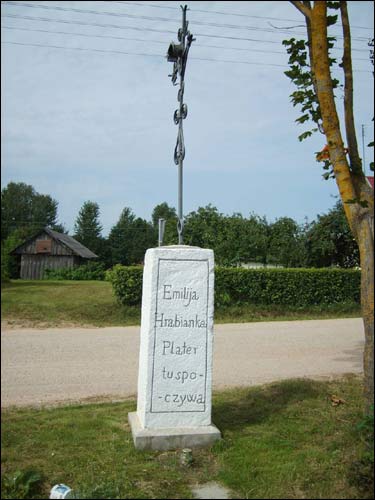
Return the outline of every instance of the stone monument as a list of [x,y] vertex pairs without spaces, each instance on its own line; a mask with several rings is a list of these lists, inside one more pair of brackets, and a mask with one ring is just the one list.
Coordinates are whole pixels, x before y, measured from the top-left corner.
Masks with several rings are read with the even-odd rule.
[[[187,106],[183,103],[184,89],[184,76],[189,48],[194,39],[187,29],[186,6],[182,7],[182,28],[178,32],[179,44],[170,43],[167,59],[174,63],[172,78],[173,85],[180,75],[180,87],[178,93],[179,109],[174,112],[174,123],[180,127],[173,159],[178,167],[178,245],[147,249],[143,277],[142,307],[137,412],[128,413],[135,447],[139,449],[165,450],[179,448],[208,446],[221,437],[220,432],[211,422],[212,363],[214,300],[214,256],[212,250],[183,245],[182,184],[183,161],[185,152],[182,124],[187,115]],[[159,233],[159,245],[162,238]]]
[[209,445],[220,438],[220,432],[211,422],[211,403],[212,369],[214,264],[213,250],[179,245],[149,249],[146,253],[143,282],[142,309],[137,411],[128,415],[136,448],[143,449],[165,450],[186,447],[197,447]]

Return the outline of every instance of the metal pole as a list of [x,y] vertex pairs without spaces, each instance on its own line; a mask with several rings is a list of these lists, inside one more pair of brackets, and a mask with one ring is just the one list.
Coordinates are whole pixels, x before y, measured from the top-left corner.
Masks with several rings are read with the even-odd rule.
[[164,234],[165,228],[165,219],[161,218],[159,218],[158,221],[158,246],[162,246]]
[[178,244],[183,245],[183,160],[180,158],[178,168],[178,224],[177,228],[178,234]]
[[177,228],[178,236],[178,244],[183,244],[183,229],[184,225],[183,220],[183,162],[185,154],[184,138],[183,133],[183,121],[187,115],[187,106],[183,103],[184,95],[184,76],[188,54],[191,43],[195,40],[188,30],[188,23],[186,20],[187,5],[181,6],[182,12],[182,28],[179,29],[178,34],[179,46],[172,42],[168,50],[167,59],[174,63],[172,78],[172,82],[175,86],[178,74],[180,77],[180,87],[178,93],[178,98],[179,106],[174,115],[174,121],[177,126],[178,123],[178,134],[174,157],[175,164],[178,165],[178,208],[177,212],[178,218]]
[[[183,244],[183,154],[179,154],[178,173],[178,223],[177,227],[178,235],[178,244],[181,245]],[[182,66],[182,70],[180,74],[180,81],[179,104],[179,114],[180,118],[179,125],[179,137],[183,136],[183,121],[182,117],[183,113],[183,103],[184,83],[183,85],[184,77],[184,69]],[[182,7],[182,38],[181,43],[185,51],[186,23],[186,12],[187,6]]]

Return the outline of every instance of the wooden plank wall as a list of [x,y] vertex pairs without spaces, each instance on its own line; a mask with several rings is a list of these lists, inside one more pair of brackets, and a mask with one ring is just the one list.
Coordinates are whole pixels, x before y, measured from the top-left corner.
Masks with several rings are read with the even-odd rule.
[[41,254],[36,255],[21,255],[21,263],[20,278],[26,280],[43,279],[43,276],[45,269],[49,269],[70,268],[74,267],[74,256],[57,256]]

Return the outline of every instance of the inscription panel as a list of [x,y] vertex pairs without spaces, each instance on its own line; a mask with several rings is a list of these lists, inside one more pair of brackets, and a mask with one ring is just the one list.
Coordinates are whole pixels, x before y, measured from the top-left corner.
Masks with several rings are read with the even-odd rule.
[[159,258],[157,269],[157,286],[155,300],[155,314],[153,327],[154,333],[150,413],[189,412],[202,412],[206,411],[207,389],[208,295],[208,279],[209,267],[208,260],[178,259]]

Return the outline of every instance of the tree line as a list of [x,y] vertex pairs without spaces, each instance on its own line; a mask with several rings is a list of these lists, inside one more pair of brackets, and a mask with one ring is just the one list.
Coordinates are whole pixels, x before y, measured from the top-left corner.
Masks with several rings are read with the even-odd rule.
[[[216,265],[227,266],[238,266],[251,263],[262,265],[279,265],[285,267],[320,267],[337,266],[346,268],[358,266],[359,260],[358,248],[349,228],[341,202],[337,202],[329,212],[318,216],[316,220],[299,224],[290,217],[281,217],[270,223],[266,218],[252,213],[247,217],[237,213],[225,215],[212,205],[207,205],[189,213],[185,219],[184,244],[214,249]],[[103,229],[100,220],[100,207],[95,201],[85,201],[77,215],[72,236],[99,256],[99,261],[109,268],[116,264],[130,265],[142,263],[146,249],[158,245],[158,220],[162,218],[166,221],[163,245],[177,244],[177,217],[175,208],[164,202],[154,207],[150,221],[136,216],[130,207],[125,207],[106,238],[102,235]],[[8,252],[46,226],[59,232],[67,233],[66,228],[58,222],[57,211],[59,203],[50,196],[37,193],[31,185],[11,182],[1,192],[1,220],[2,228],[1,237],[2,255],[8,266],[12,267]]]

